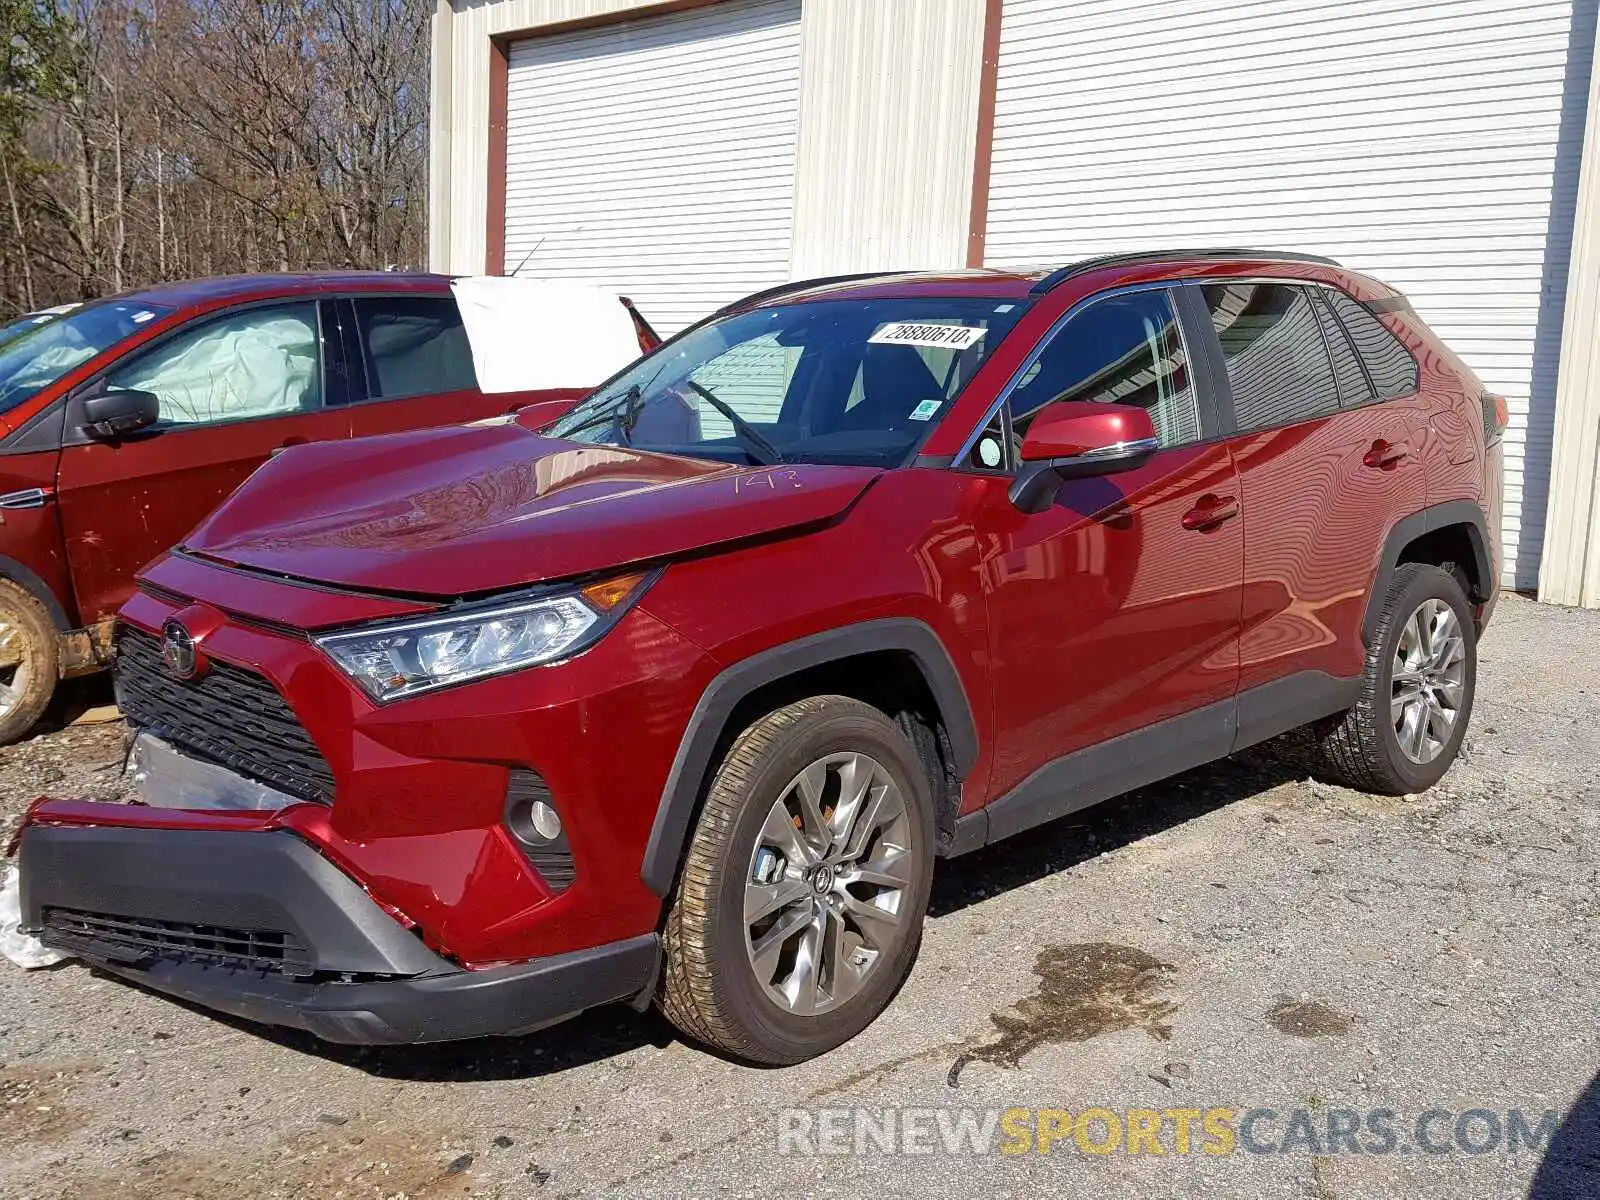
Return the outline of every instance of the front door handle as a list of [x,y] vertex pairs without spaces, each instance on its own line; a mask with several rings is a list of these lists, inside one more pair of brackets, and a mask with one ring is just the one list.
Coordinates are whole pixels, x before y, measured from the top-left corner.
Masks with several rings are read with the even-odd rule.
[[1182,521],[1184,528],[1193,531],[1202,531],[1215,527],[1239,514],[1240,508],[1237,498],[1230,496],[1220,496],[1208,493],[1199,500],[1194,507],[1184,514]]
[[1405,443],[1390,443],[1383,439],[1377,439],[1363,457],[1363,462],[1368,468],[1390,470],[1411,453],[1411,447]]

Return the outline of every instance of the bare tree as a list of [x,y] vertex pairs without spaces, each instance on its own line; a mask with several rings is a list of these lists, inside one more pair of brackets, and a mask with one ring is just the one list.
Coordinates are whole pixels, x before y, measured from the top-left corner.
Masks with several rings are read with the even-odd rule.
[[420,0],[0,0],[0,21],[41,24],[52,32],[51,79],[23,70],[0,84],[0,310],[15,311],[46,303],[108,294],[155,280],[236,271],[417,266],[425,254],[429,1]]

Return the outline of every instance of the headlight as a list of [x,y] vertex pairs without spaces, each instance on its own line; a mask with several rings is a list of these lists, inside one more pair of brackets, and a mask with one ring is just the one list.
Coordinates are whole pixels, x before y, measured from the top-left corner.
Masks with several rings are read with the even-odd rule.
[[384,702],[490,675],[553,662],[586,649],[620,618],[631,600],[641,592],[647,576],[635,575],[540,599],[474,608],[450,615],[419,619],[317,636],[312,639],[375,701]]

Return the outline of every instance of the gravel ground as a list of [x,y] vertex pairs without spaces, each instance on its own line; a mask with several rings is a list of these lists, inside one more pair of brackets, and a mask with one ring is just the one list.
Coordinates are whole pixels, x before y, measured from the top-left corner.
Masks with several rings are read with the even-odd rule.
[[[1381,800],[1311,781],[1292,738],[1138,793],[940,869],[919,963],[887,1015],[825,1059],[782,1071],[746,1069],[680,1043],[659,1018],[605,1010],[532,1037],[445,1047],[358,1051],[223,1021],[69,965],[32,973],[0,965],[0,1196],[369,1197],[651,1195],[1093,1196],[1126,1195],[1339,1198],[1600,1197],[1600,974],[1594,966],[1600,783],[1600,614],[1554,609],[1507,596],[1485,644],[1469,751],[1439,787],[1424,796]],[[1092,1108],[1185,1110],[1273,1110],[1252,1135],[1269,1153],[1204,1154],[1198,1122],[1189,1153],[1179,1153],[1172,1116],[1159,1136],[1165,1152],[1086,1154],[1068,1134],[1050,1153],[990,1154],[912,1153],[806,1154],[795,1148],[849,1149],[855,1121],[899,1120],[901,1151],[942,1122],[1018,1107],[1026,1129]],[[116,794],[121,726],[70,727],[0,752],[0,811],[7,826],[35,794]],[[1431,1125],[1436,1155],[1415,1140],[1415,1116],[1428,1110],[1509,1112],[1557,1112],[1561,1127],[1542,1148],[1452,1150],[1453,1117]],[[1331,1121],[1393,1110],[1396,1147],[1377,1154],[1373,1139],[1328,1145]],[[1493,1127],[1480,1113],[1460,1127],[1467,1145],[1482,1149]],[[1104,1121],[1085,1126],[1089,1146],[1106,1137]]]

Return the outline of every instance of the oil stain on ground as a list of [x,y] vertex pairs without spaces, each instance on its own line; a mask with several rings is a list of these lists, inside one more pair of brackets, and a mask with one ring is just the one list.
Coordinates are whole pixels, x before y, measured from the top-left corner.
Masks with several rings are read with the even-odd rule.
[[1015,1069],[1026,1055],[1046,1044],[1083,1042],[1101,1034],[1139,1028],[1161,1041],[1169,1039],[1172,1031],[1167,1021],[1177,1004],[1159,995],[1174,968],[1137,948],[1108,943],[1090,943],[1045,947],[1039,952],[1033,970],[1039,981],[1036,991],[1016,1004],[1010,1012],[992,1014],[991,1020],[999,1034],[994,1040],[963,1053],[951,1067],[946,1080],[951,1087],[959,1086],[959,1075],[969,1061],[979,1060]]
[[1352,1018],[1319,1001],[1302,1000],[1282,994],[1267,1014],[1267,1019],[1278,1031],[1288,1035],[1303,1038],[1326,1036],[1343,1036],[1349,1033],[1353,1023]]

